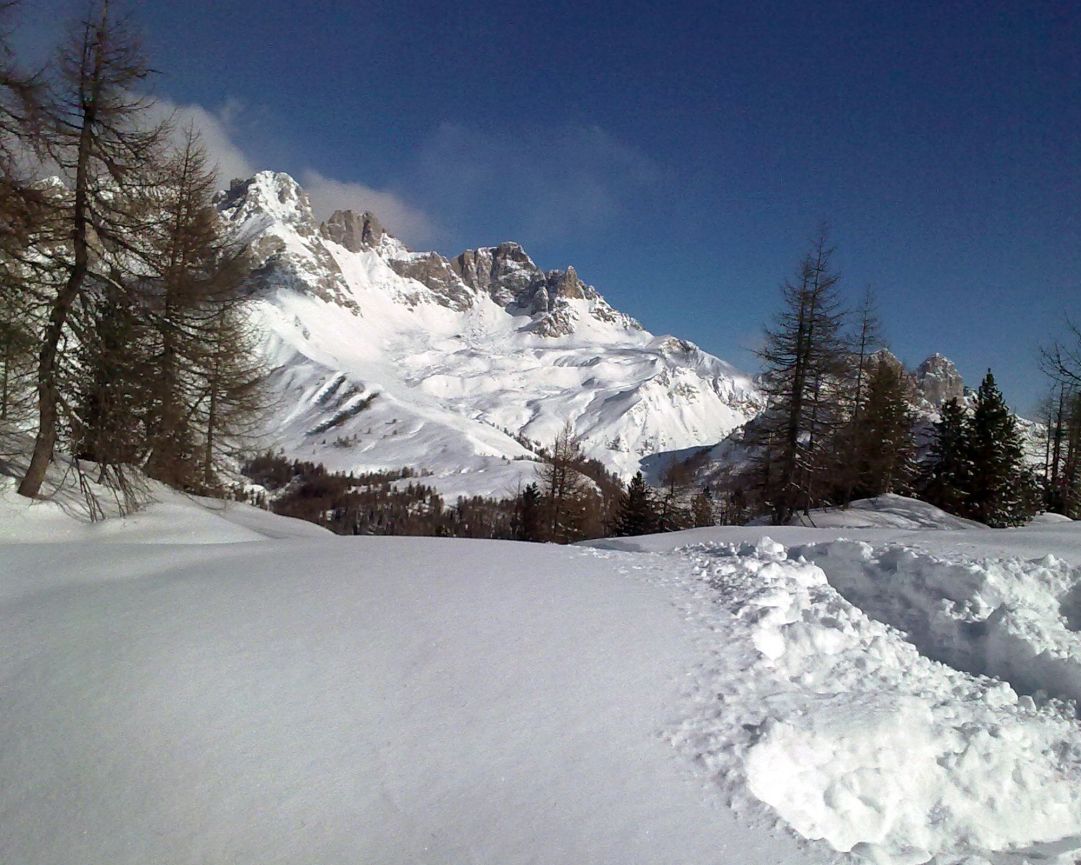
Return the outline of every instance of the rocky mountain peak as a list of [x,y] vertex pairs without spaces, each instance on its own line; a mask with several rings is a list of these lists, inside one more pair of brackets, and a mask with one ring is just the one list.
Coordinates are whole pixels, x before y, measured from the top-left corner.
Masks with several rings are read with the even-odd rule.
[[368,211],[358,214],[352,210],[337,210],[324,222],[320,225],[320,231],[323,236],[353,252],[357,252],[378,247],[382,244],[384,237],[391,237],[375,215]]
[[939,353],[935,353],[923,361],[916,369],[916,382],[919,393],[937,412],[949,399],[962,399],[964,394],[964,384],[963,379],[953,362]]
[[221,213],[236,224],[244,224],[258,219],[257,229],[263,229],[273,221],[285,225],[303,238],[313,237],[318,230],[308,195],[290,175],[282,172],[262,171],[245,180],[234,179],[227,190],[218,193],[215,203]]

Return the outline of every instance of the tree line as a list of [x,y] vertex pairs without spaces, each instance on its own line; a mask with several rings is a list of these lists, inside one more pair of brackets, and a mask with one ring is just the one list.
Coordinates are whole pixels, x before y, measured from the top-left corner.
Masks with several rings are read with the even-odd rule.
[[[101,480],[122,486],[127,465],[180,489],[222,493],[227,485],[225,469],[260,422],[264,380],[245,310],[250,263],[245,247],[229,238],[214,207],[215,176],[195,129],[174,130],[143,96],[151,71],[126,23],[111,17],[108,2],[90,6],[88,15],[46,69],[30,73],[19,66],[4,28],[17,4],[0,0],[0,423],[35,430],[30,459],[20,479],[19,493],[37,496],[58,449],[96,465]],[[882,348],[880,325],[870,293],[856,311],[845,310],[829,243],[823,232],[782,287],[782,305],[759,351],[766,408],[742,430],[747,465],[719,483],[698,485],[693,464],[668,465],[655,490],[639,475],[627,487],[597,461],[585,458],[568,425],[540,457],[537,480],[502,502],[457,503],[459,518],[428,520],[427,529],[566,543],[600,535],[663,531],[762,516],[781,524],[812,509],[890,492],[914,495],[991,525],[1015,525],[1043,506],[1074,516],[1081,512],[1081,353],[1057,344],[1045,353],[1045,365],[1056,386],[1045,411],[1045,472],[1039,479],[1026,469],[1019,433],[990,372],[970,404],[947,403],[923,450],[906,373]],[[421,483],[408,500],[429,502],[392,518],[391,496],[352,500],[357,485],[304,467],[290,476],[287,506],[312,515],[332,512],[334,527],[349,531],[398,530],[420,513],[443,514],[450,509]]]
[[[141,96],[151,71],[125,21],[112,17],[107,2],[89,9],[89,13],[49,66],[31,75],[19,67],[4,30],[0,30],[0,224],[0,420],[36,429],[32,451],[19,485],[21,495],[38,496],[58,447],[98,466],[99,480],[122,484],[125,466],[139,466],[150,476],[182,489],[209,492],[222,489],[222,466],[257,420],[263,379],[244,308],[248,262],[245,248],[228,240],[212,202],[216,177],[196,131],[157,121],[153,103]],[[16,4],[0,3],[6,24]]]
[[[767,404],[742,432],[749,466],[728,479],[720,492],[734,521],[764,513],[774,524],[784,524],[819,507],[847,507],[853,500],[891,493],[917,496],[948,511],[995,526],[1019,525],[1048,503],[1039,480],[1027,464],[1017,423],[989,371],[969,407],[953,399],[941,409],[941,419],[928,431],[922,431],[912,409],[915,393],[901,364],[883,349],[880,324],[870,292],[855,312],[845,309],[827,235],[823,231],[803,258],[794,276],[782,285],[782,306],[757,353],[764,369],[760,380]],[[929,432],[930,445],[921,455],[920,437]]]

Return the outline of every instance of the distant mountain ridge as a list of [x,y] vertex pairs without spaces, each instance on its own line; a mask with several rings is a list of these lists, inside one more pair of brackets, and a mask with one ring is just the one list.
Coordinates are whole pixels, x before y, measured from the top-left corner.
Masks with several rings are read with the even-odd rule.
[[542,271],[517,242],[467,250],[450,259],[436,252],[413,252],[386,231],[375,214],[338,211],[320,224],[300,186],[285,173],[262,172],[219,194],[216,203],[223,218],[253,251],[256,293],[252,316],[261,332],[279,403],[267,442],[290,456],[317,461],[339,470],[369,471],[409,466],[431,473],[427,480],[447,494],[509,495],[535,475],[535,447],[549,444],[565,423],[570,421],[586,452],[626,478],[648,454],[715,443],[753,416],[763,403],[751,377],[684,340],[650,334],[636,320],[615,309],[572,268]]

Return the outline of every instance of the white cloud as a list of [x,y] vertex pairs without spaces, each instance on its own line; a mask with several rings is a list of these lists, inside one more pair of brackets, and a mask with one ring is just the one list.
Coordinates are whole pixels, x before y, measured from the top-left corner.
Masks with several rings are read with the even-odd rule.
[[154,104],[153,120],[172,119],[174,142],[179,143],[182,138],[183,130],[191,123],[199,133],[210,162],[216,169],[219,182],[226,186],[232,178],[246,178],[255,173],[255,169],[238,144],[233,140],[235,119],[240,109],[235,102],[227,101],[214,112],[196,104],[178,104],[160,97]]
[[394,193],[384,190],[379,190],[358,182],[342,181],[327,177],[313,169],[305,169],[298,180],[308,194],[317,217],[324,219],[334,211],[350,209],[356,212],[369,211],[376,215],[390,233],[411,245],[422,245],[435,239],[436,231],[431,219],[422,211],[408,203]]
[[[351,209],[358,212],[372,211],[390,232],[409,244],[421,244],[432,241],[436,234],[432,221],[427,215],[392,192],[376,189],[359,182],[338,180],[311,168],[303,170],[297,179],[308,194],[317,217],[324,220],[335,210]],[[197,104],[180,104],[159,97],[153,112],[153,120],[171,119],[177,141],[190,122],[200,134],[211,163],[216,166],[219,183],[224,186],[232,179],[249,177],[262,167],[254,165],[235,138],[245,116],[244,106],[234,100],[228,100],[214,111]]]

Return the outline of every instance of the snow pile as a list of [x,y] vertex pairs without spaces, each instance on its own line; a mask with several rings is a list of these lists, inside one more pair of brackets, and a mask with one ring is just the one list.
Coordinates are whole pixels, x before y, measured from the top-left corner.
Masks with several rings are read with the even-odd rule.
[[[802,835],[889,865],[936,862],[982,861],[994,851],[1027,849],[1045,859],[1049,849],[1036,847],[1081,834],[1081,734],[1071,704],[1021,697],[1005,682],[955,670],[925,656],[901,633],[844,599],[817,564],[789,556],[783,546],[767,539],[755,545],[698,548],[695,553],[702,582],[695,596],[700,617],[723,643],[698,670],[699,711],[676,732],[676,741],[697,755],[719,784],[746,810],[754,797],[767,804]],[[837,545],[819,551],[833,576],[836,561],[876,562],[870,569],[884,575],[893,561],[936,582],[913,607],[949,605],[976,611],[981,577],[953,587],[955,573],[941,563],[897,549],[876,560],[866,544]],[[1004,565],[1000,583],[1044,579],[1051,598],[1074,579],[1070,570],[1051,560],[1040,563]],[[1058,617],[1041,599],[1018,623]],[[885,594],[902,607],[906,593],[903,580]],[[1002,651],[1019,651],[1019,667],[1031,653],[1010,642]]]
[[1081,575],[1081,571],[1050,554],[1038,560],[940,557],[895,544],[876,549],[865,543],[841,541],[792,549],[792,556],[803,555],[827,571],[831,585],[870,616],[902,630],[922,654],[958,669],[1004,680],[1021,694],[1081,701]]
[[808,515],[798,514],[792,518],[792,525],[810,526],[820,528],[878,528],[923,529],[933,528],[948,529],[976,529],[985,528],[984,524],[953,515],[924,501],[895,494],[886,494],[872,498],[855,500],[846,508],[814,509]]

